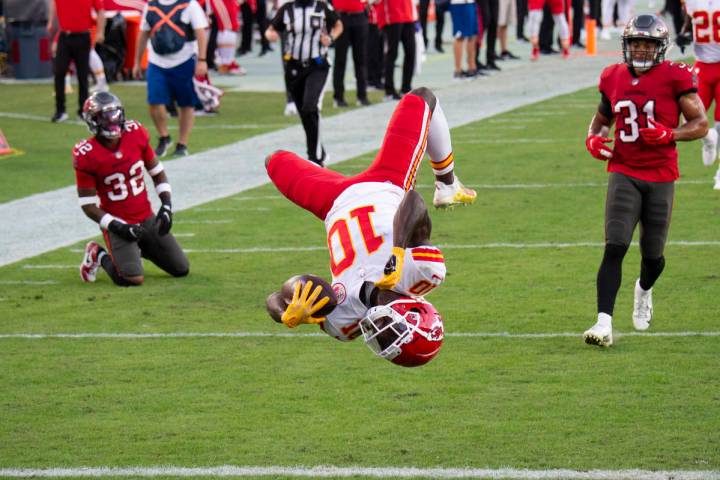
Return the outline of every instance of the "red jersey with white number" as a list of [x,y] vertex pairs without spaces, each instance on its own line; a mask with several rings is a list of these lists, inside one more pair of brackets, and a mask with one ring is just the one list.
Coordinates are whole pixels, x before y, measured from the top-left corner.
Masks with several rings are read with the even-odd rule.
[[608,161],[608,171],[621,173],[633,177],[652,182],[666,182],[673,181],[679,177],[677,160],[678,156],[675,142],[665,145],[651,145],[644,142],[640,136],[639,129],[649,127],[647,118],[652,118],[656,121],[670,128],[676,128],[679,123],[680,108],[678,99],[683,95],[697,91],[697,81],[690,65],[665,61],[639,76],[635,76],[626,64],[620,63],[605,68],[600,77],[599,90],[610,102],[615,122],[613,158]]
[[79,188],[95,188],[100,201],[100,209],[129,223],[139,223],[153,214],[146,189],[144,178],[144,166],[154,160],[155,154],[150,144],[148,132],[138,121],[126,121],[118,147],[114,150],[104,147],[94,136],[82,141],[73,147],[73,163],[76,174],[76,183]]
[[[360,334],[359,322],[366,314],[367,308],[360,298],[361,288],[366,281],[375,282],[382,278],[384,267],[391,255],[393,244],[393,222],[395,214],[405,194],[403,189],[391,183],[368,182],[351,185],[338,196],[325,220],[333,288],[338,298],[338,305],[323,324],[323,330],[340,340],[351,340]],[[412,297],[424,296],[441,284],[445,277],[446,269],[441,251],[429,245],[405,249],[401,279],[392,291]]]
[[692,20],[693,30],[694,52],[696,59],[704,63],[715,63],[720,62],[720,0],[685,0],[685,8],[687,13]]

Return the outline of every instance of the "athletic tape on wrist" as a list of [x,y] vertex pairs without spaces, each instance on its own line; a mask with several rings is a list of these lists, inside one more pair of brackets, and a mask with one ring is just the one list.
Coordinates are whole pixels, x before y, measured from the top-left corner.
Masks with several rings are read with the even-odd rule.
[[171,192],[171,187],[169,183],[165,182],[166,183],[161,183],[157,185],[156,186],[156,191],[158,195],[164,192],[172,193]]
[[149,170],[148,172],[151,176],[155,176],[164,171],[164,168],[161,162],[158,162],[156,166]]
[[82,196],[78,198],[78,202],[81,207],[83,206],[90,205],[98,205],[99,203],[99,198],[96,196]]
[[114,215],[108,214],[107,213],[100,218],[99,224],[103,229],[107,230],[110,223],[115,220],[120,220],[113,216]]

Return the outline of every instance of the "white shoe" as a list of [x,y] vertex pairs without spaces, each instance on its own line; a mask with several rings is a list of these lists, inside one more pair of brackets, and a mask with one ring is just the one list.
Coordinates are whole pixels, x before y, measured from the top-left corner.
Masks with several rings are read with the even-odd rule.
[[711,128],[703,139],[703,151],[702,153],[703,163],[706,167],[714,164],[717,154],[718,132],[713,128]]
[[610,347],[613,343],[612,330],[612,326],[611,322],[603,322],[599,321],[589,329],[584,332],[583,336],[584,342],[590,345],[595,345],[603,347]]
[[294,116],[298,114],[297,108],[294,102],[288,102],[284,110],[284,116]]
[[715,176],[714,178],[715,182],[714,186],[714,190],[720,190],[720,169],[718,169],[718,171]]
[[652,318],[653,309],[652,298],[652,289],[645,291],[640,286],[639,279],[635,283],[634,303],[633,316],[632,314],[634,328],[641,331],[646,330],[650,327],[650,323]]
[[99,265],[99,259],[100,247],[98,243],[91,241],[86,244],[83,260],[79,267],[81,279],[85,282],[90,283],[95,282],[97,272]]
[[477,192],[462,185],[456,175],[453,184],[449,185],[437,181],[435,182],[436,188],[433,200],[433,205],[437,208],[445,208],[460,204],[464,205],[473,204],[477,196]]
[[601,40],[611,40],[611,36],[610,29],[608,28],[602,28],[600,36]]

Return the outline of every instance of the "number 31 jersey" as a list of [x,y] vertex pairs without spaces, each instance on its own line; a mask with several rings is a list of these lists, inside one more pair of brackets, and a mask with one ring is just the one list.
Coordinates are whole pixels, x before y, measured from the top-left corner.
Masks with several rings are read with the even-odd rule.
[[[321,327],[329,334],[340,340],[351,340],[360,334],[359,323],[368,309],[360,299],[360,291],[365,281],[376,282],[382,278],[384,267],[391,255],[393,244],[393,222],[395,214],[405,194],[403,189],[390,183],[368,182],[351,185],[337,197],[325,220],[333,288],[338,298],[338,304]],[[444,281],[446,270],[442,253],[435,247],[428,245],[406,249],[401,279],[392,291],[413,297],[426,295]]]
[[73,163],[76,174],[76,183],[79,188],[95,188],[100,200],[100,209],[129,223],[139,223],[153,214],[147,193],[144,178],[144,166],[156,157],[150,144],[148,132],[139,122],[127,121],[123,127],[123,131],[117,150],[111,150],[105,147],[94,137],[82,141],[73,147]]
[[679,177],[677,161],[677,150],[674,142],[667,145],[656,146],[645,143],[640,136],[639,129],[650,127],[648,117],[672,129],[678,126],[680,113],[679,98],[685,94],[697,92],[697,80],[691,66],[666,61],[653,67],[643,74],[638,76],[624,63],[615,64],[604,69],[600,77],[599,90],[610,102],[615,123],[615,129],[613,158],[608,161],[608,171],[617,172],[647,181],[660,182],[673,181]]

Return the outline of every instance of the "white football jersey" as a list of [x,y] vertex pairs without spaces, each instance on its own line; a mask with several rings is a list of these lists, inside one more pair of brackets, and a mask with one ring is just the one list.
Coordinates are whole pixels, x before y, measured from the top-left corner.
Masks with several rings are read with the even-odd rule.
[[[342,341],[351,340],[360,334],[359,322],[365,315],[367,308],[360,299],[361,289],[365,281],[376,282],[382,278],[384,267],[391,255],[393,244],[393,218],[406,192],[390,183],[369,182],[352,185],[339,195],[325,219],[332,277],[332,286],[338,298],[338,304],[321,327],[330,335]],[[406,248],[401,279],[393,290],[399,293],[413,297],[424,296],[443,282],[446,270],[442,254],[437,248],[430,246]]]
[[694,51],[697,59],[702,62],[707,63],[715,63],[720,62],[720,25],[718,25],[718,19],[720,16],[720,0],[685,0],[685,7],[688,14],[692,20],[693,26]]

